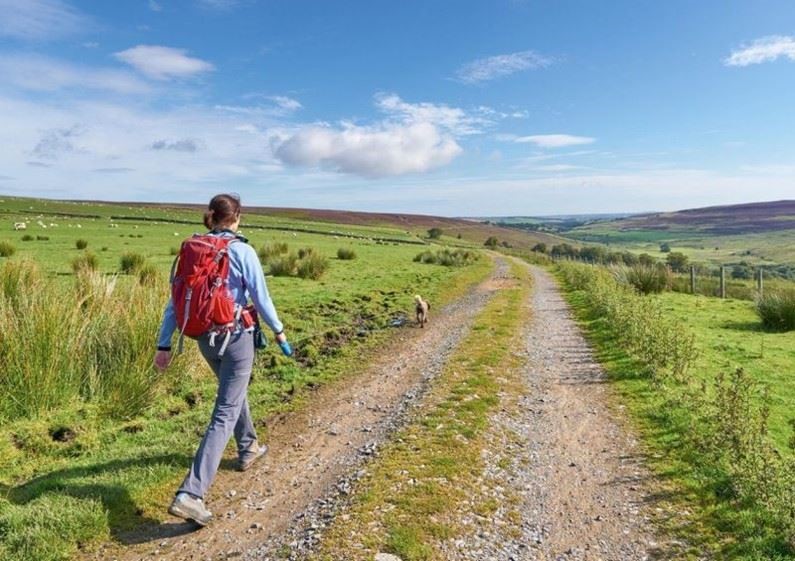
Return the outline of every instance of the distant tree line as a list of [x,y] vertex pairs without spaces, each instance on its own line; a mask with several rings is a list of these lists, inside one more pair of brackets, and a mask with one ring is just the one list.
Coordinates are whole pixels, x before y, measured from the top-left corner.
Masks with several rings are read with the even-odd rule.
[[[681,273],[689,272],[691,266],[696,266],[696,275],[703,276],[719,275],[719,269],[700,263],[691,262],[686,254],[676,251],[672,251],[668,243],[660,249],[666,256],[662,261],[647,253],[636,254],[628,251],[611,251],[601,246],[592,246],[576,247],[566,242],[549,246],[544,243],[538,243],[532,248],[533,252],[544,254],[556,259],[565,259],[603,265],[617,264],[630,266],[641,265],[664,265],[670,268],[672,272]],[[746,261],[727,265],[729,273],[733,279],[753,279],[758,268]],[[766,265],[763,269],[768,276],[795,280],[795,265]]]

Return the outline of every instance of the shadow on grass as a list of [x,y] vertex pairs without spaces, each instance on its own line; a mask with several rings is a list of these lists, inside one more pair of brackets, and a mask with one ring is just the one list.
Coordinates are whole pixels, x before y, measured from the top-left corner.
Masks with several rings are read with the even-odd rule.
[[765,331],[760,321],[726,321],[721,324],[720,327],[726,329],[740,331],[746,331],[764,333]]
[[111,535],[114,540],[126,545],[151,541],[157,539],[181,535],[197,530],[199,526],[188,522],[164,522],[145,516],[142,509],[133,500],[127,487],[121,483],[91,482],[91,480],[112,480],[122,477],[125,470],[138,468],[151,469],[161,466],[188,466],[191,457],[179,454],[165,454],[156,456],[115,460],[107,462],[57,470],[37,477],[21,485],[15,486],[0,485],[0,494],[13,504],[24,505],[46,494],[52,494],[99,501],[106,511]]

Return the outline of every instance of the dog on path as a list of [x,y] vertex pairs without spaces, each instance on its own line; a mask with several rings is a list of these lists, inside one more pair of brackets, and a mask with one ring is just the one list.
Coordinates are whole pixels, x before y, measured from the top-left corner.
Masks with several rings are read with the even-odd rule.
[[426,301],[424,301],[420,295],[415,295],[415,304],[416,316],[417,322],[422,329],[428,321],[428,313],[430,309],[430,304]]

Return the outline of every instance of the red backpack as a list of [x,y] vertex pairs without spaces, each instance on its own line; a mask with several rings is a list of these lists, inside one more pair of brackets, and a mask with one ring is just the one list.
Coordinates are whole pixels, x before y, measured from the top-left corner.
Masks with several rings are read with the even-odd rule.
[[171,278],[172,296],[178,327],[180,331],[180,350],[184,335],[195,338],[211,331],[228,331],[235,325],[236,315],[236,307],[228,288],[229,263],[228,246],[238,239],[228,237],[196,234],[182,243],[179,253],[173,265]]

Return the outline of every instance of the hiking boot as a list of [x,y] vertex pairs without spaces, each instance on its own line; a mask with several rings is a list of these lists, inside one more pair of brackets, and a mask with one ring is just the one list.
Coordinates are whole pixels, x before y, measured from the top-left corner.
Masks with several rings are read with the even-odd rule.
[[268,445],[260,445],[256,442],[251,446],[238,457],[237,470],[243,472],[248,470],[257,460],[261,458],[268,452]]
[[194,497],[186,493],[180,492],[176,496],[168,509],[169,513],[177,517],[192,521],[201,526],[207,525],[212,519],[212,513],[206,509],[202,500]]

